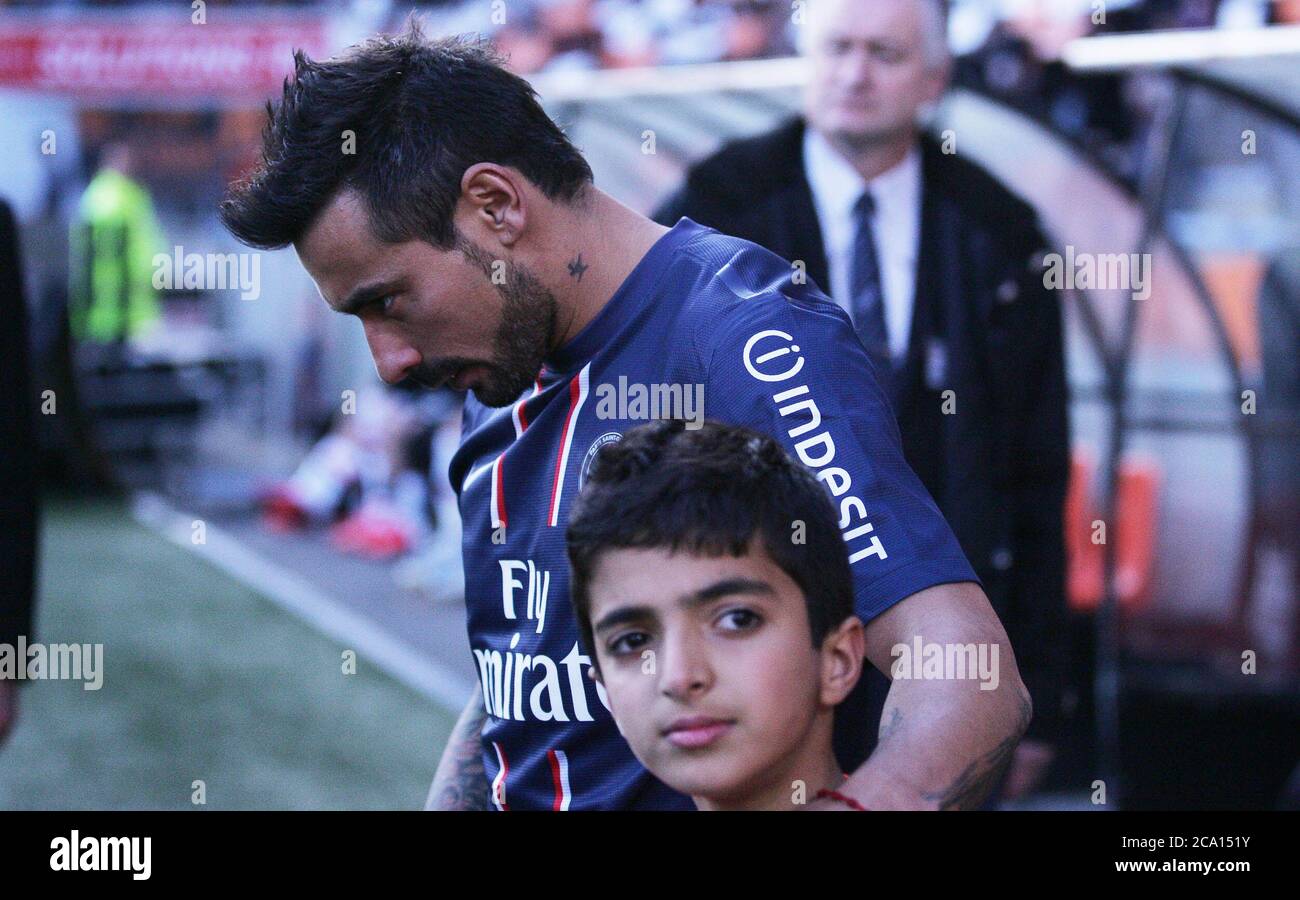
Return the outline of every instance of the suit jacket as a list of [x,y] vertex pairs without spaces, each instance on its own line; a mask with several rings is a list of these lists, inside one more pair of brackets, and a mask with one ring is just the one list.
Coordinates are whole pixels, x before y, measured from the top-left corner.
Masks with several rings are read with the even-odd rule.
[[[1068,400],[1063,358],[1060,299],[1044,286],[1042,254],[1047,246],[1033,211],[977,165],[947,153],[929,137],[922,139],[922,216],[913,326],[907,358],[893,398],[907,457],[947,518],[1005,626],[1036,710],[1027,736],[1054,741],[1060,726],[1066,649],[1065,557],[1062,516],[1069,469]],[[757,243],[792,261],[802,260],[812,281],[828,286],[828,263],[801,152],[805,122],[797,117],[768,133],[731,143],[690,170],[684,185],[654,216],[669,226],[682,216]],[[872,669],[874,706],[880,706],[888,683]],[[837,750],[843,744],[837,720]],[[953,412],[941,411],[945,397]]]
[[37,503],[35,434],[29,367],[27,313],[20,267],[21,263],[16,223],[8,205],[0,200],[0,386],[0,496],[0,643],[14,645],[19,634],[31,636],[35,580]]

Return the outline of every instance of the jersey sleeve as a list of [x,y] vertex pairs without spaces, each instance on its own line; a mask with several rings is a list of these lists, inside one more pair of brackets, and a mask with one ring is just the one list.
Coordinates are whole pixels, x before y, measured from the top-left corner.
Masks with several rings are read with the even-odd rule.
[[775,436],[791,455],[810,468],[832,495],[854,576],[856,612],[865,623],[901,600],[932,585],[978,580],[939,508],[904,460],[895,415],[845,311],[811,288],[790,290],[787,280],[786,292],[750,293],[716,311],[695,343],[703,358],[705,418],[738,424]]

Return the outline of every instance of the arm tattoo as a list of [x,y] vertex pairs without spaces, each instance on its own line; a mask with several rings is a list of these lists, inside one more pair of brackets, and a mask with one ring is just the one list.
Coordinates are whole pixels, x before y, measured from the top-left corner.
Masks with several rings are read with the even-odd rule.
[[889,709],[883,717],[878,733],[878,742],[882,742],[887,738],[896,733],[901,725],[903,718],[902,710],[896,706]]
[[436,775],[430,798],[432,808],[444,810],[486,810],[489,806],[490,786],[483,763],[480,739],[481,731],[486,718],[479,696],[476,692],[474,706],[478,708],[473,711],[467,709],[454,729]]
[[489,794],[489,785],[482,760],[479,737],[475,735],[464,739],[457,745],[453,771],[443,784],[440,793],[440,804],[443,809],[487,809]]
[[577,281],[581,281],[582,276],[589,267],[588,265],[583,263],[581,251],[575,258],[568,263],[568,269],[570,276],[576,278]]
[[1010,762],[1014,751],[1031,717],[1032,706],[1026,695],[1021,695],[1019,702],[1018,726],[1012,735],[1002,741],[992,750],[976,759],[945,790],[925,795],[925,799],[938,802],[941,809],[971,809],[979,806],[995,786]]

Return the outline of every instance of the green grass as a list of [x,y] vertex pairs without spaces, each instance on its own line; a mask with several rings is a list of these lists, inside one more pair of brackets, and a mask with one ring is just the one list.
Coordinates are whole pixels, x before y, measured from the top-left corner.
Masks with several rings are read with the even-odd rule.
[[[342,674],[341,647],[209,565],[134,523],[120,503],[54,500],[44,507],[40,593],[35,641],[103,644],[103,687],[91,692],[75,681],[29,681],[22,689],[18,724],[0,753],[0,809],[293,809],[419,809],[454,717],[358,658],[356,675]],[[206,782],[206,807],[191,803],[193,781]]]

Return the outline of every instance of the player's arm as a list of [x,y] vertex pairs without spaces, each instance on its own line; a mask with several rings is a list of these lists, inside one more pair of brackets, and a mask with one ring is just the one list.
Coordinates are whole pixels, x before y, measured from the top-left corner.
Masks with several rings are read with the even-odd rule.
[[868,659],[886,675],[897,656],[890,653],[897,644],[911,646],[918,634],[926,644],[985,644],[998,648],[995,689],[983,689],[994,681],[969,678],[894,678],[885,703],[875,752],[846,782],[843,790],[869,809],[956,809],[977,807],[996,786],[1032,716],[1032,706],[1003,628],[979,586],[971,582],[936,585],[909,596],[871,621],[866,629]]
[[[976,677],[894,679],[880,724],[878,748],[840,789],[871,809],[930,809],[976,806],[994,785],[1030,720],[1031,707],[1004,630],[941,513],[905,461],[891,405],[846,314],[789,282],[781,288],[790,302],[772,302],[764,295],[771,272],[752,273],[753,263],[726,268],[728,286],[746,300],[703,322],[696,342],[706,349],[709,416],[737,422],[773,435],[822,477],[839,508],[855,584],[855,608],[866,626],[869,660],[889,676],[896,646],[914,647],[918,636],[924,647],[985,644],[988,663],[997,647],[997,688],[981,690],[993,680]],[[827,809],[828,800],[807,807]]]
[[487,810],[490,787],[482,761],[480,735],[486,716],[480,685],[476,687],[453,729],[435,774],[425,805],[425,810]]

